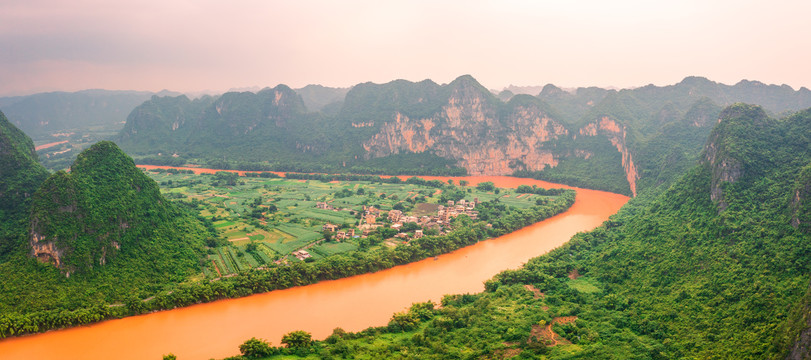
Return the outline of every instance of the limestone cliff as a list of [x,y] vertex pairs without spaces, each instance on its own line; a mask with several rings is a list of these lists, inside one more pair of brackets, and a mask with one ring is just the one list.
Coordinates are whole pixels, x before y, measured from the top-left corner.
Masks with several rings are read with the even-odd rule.
[[724,196],[723,188],[726,184],[735,182],[745,175],[747,162],[751,160],[758,147],[756,143],[762,140],[763,136],[759,133],[769,119],[761,107],[743,104],[735,104],[725,109],[719,116],[718,124],[710,134],[702,156],[702,162],[710,167],[711,177],[710,198],[718,204],[719,211],[723,211],[728,207],[728,203]]
[[554,166],[558,163],[548,142],[567,135],[568,131],[557,121],[552,118],[539,100],[525,95],[516,96],[508,104],[508,111],[499,111],[498,103],[489,92],[482,91],[479,85],[470,81],[459,81],[451,84],[451,90],[444,104],[430,116],[413,119],[398,111],[393,113],[393,121],[383,121],[378,132],[362,145],[368,156],[379,157],[402,152],[420,152],[431,151],[440,156],[455,159],[473,175],[507,175],[517,169],[540,170],[547,166]]
[[604,116],[597,121],[588,124],[578,131],[579,135],[584,136],[605,136],[611,143],[622,155],[622,166],[631,191],[634,197],[637,193],[636,186],[636,181],[640,178],[633,160],[633,157],[627,144],[627,130],[625,126],[618,123],[607,116]]

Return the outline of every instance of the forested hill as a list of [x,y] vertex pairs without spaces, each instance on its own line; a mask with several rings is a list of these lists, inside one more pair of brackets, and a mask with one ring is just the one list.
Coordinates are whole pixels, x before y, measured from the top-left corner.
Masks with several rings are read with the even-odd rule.
[[39,164],[33,143],[27,136],[10,122],[2,112],[0,112],[0,220],[0,261],[7,254],[17,241],[19,233],[17,229],[24,226],[24,222],[27,218],[31,197],[48,175],[47,171]]
[[59,171],[50,176],[33,196],[30,224],[30,238],[31,254],[45,262],[51,262],[67,274],[91,270],[96,267],[128,261],[148,261],[164,267],[168,273],[191,272],[197,266],[197,258],[202,252],[202,239],[184,235],[176,228],[175,218],[181,218],[185,216],[161,195],[157,184],[136,167],[132,160],[112,142],[99,142],[80,154],[71,167],[70,173]]
[[769,117],[762,107],[738,104],[721,111],[720,121],[703,147],[701,159],[666,190],[642,193],[597,230],[575,236],[567,245],[528,262],[522,269],[505,271],[487,283],[483,294],[446,296],[440,309],[416,304],[409,312],[395,314],[388,326],[351,334],[339,331],[325,341],[296,351],[300,354],[314,353],[322,357],[508,358],[591,359],[762,359],[809,359],[811,304],[811,232],[809,206],[811,163],[811,109],[778,120]]
[[[294,91],[283,85],[253,93],[233,93],[193,100],[183,97],[155,97],[136,108],[129,116],[125,127],[115,140],[126,151],[143,162],[172,164],[190,160],[214,167],[260,170],[382,173],[459,174],[460,167],[469,174],[518,175],[629,194],[660,185],[678,169],[686,169],[698,157],[703,141],[716,121],[721,107],[740,101],[760,102],[769,113],[778,114],[811,106],[811,91],[804,88],[796,91],[787,86],[772,86],[749,80],[730,86],[690,76],[678,84],[662,87],[652,86],[619,91],[585,87],[568,92],[547,84],[537,96],[502,94],[498,98],[467,74],[444,86],[429,80],[414,82],[398,80],[383,84],[363,83],[350,88],[343,99],[324,106],[324,101],[340,98],[338,89],[311,87]],[[321,110],[307,109],[306,102]]]
[[[40,326],[55,328],[100,320],[97,315],[107,316],[114,310],[103,305],[121,302],[158,291],[166,285],[183,281],[198,271],[205,238],[212,235],[190,211],[171,203],[162,196],[156,183],[136,168],[132,160],[111,142],[100,142],[82,152],[75,161],[69,173],[62,171],[49,175],[37,162],[31,140],[0,115],[0,183],[2,187],[2,210],[0,260],[0,332],[8,336],[9,323],[20,325],[23,332],[37,332]],[[94,308],[92,317],[86,309]]]

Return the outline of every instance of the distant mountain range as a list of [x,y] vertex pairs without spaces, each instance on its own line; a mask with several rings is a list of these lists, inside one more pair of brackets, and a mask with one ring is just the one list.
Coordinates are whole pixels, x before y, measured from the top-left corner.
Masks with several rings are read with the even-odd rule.
[[[96,126],[110,126],[114,128],[120,128],[131,110],[156,94],[148,92],[95,90],[86,90],[77,92],[55,92],[43,93],[26,96],[0,98],[0,108],[15,125],[32,137],[36,138],[48,135],[55,132],[83,129]],[[175,96],[179,93],[165,91],[157,94],[161,96]]]
[[[127,117],[134,108],[155,96],[164,97],[176,97],[182,93],[165,90],[156,93],[140,91],[84,90],[76,92],[51,92],[22,96],[0,97],[0,108],[16,126],[33,138],[42,138],[54,133],[88,129],[92,127],[103,127],[116,132],[122,128]],[[308,108],[318,111],[328,104],[341,101],[349,89],[345,88],[330,88],[317,85],[310,85],[298,90]]]
[[[444,297],[441,309],[430,306],[395,315],[389,325],[349,336],[341,330],[313,349],[312,356],[403,357],[499,357],[506,355],[555,358],[658,359],[682,358],[807,359],[811,354],[811,260],[811,91],[746,81],[731,86],[692,76],[672,86],[616,90],[583,87],[568,92],[549,84],[537,95],[493,94],[468,75],[446,85],[398,80],[385,84],[359,83],[342,97],[339,90],[311,88],[306,96],[283,85],[254,92],[236,92],[190,99],[185,96],[153,96],[133,109],[115,140],[132,155],[173,158],[170,154],[224,164],[354,171],[395,170],[450,171],[455,164],[474,174],[514,174],[639,195],[596,230],[575,236],[568,244],[486,281],[484,293]],[[101,142],[80,153],[69,172],[48,173],[38,162],[32,141],[0,112],[0,269],[2,290],[0,334],[5,336],[91,322],[108,317],[119,308],[136,310],[143,305],[140,294],[153,294],[189,277],[199,265],[208,231],[179,203],[170,202],[113,142]],[[124,298],[125,304],[84,309],[85,304],[104,304]],[[52,263],[55,267],[37,264],[31,257]],[[544,330],[554,342],[542,343]]]
[[589,87],[564,90],[554,85],[517,87],[513,86],[495,95],[470,76],[463,76],[444,86],[429,80],[418,82],[397,80],[384,84],[363,83],[350,88],[329,88],[314,84],[295,90],[283,85],[254,92],[244,91],[191,99],[177,93],[91,90],[72,93],[48,93],[0,99],[0,106],[16,126],[35,138],[43,138],[52,133],[101,126],[120,133],[112,139],[138,161],[177,163],[190,159],[215,167],[306,171],[443,174],[513,174],[635,195],[641,187],[660,185],[666,173],[686,167],[695,158],[721,107],[740,102],[759,104],[773,116],[811,106],[811,91],[804,87],[797,91],[786,85],[768,85],[755,81],[742,81],[734,85],[721,84],[701,77],[688,77],[674,85],[617,90]]
[[[611,90],[592,87],[565,91],[553,85],[545,85],[536,96],[492,93],[467,74],[444,86],[429,80],[418,82],[397,80],[384,84],[363,83],[350,88],[341,102],[341,89],[329,89],[313,86],[295,91],[283,85],[253,93],[235,92],[192,100],[185,97],[154,97],[131,112],[122,131],[114,140],[135,157],[173,154],[186,158],[218,160],[221,166],[257,162],[278,170],[374,172],[395,170],[404,157],[418,158],[431,167],[461,167],[471,174],[516,174],[635,195],[639,186],[655,185],[660,172],[685,165],[695,157],[722,107],[737,102],[755,102],[774,114],[811,107],[811,91],[746,81],[731,86],[692,76],[675,85],[660,87],[651,85],[629,90]],[[308,105],[322,108],[313,112]],[[661,147],[663,140],[672,146]]]

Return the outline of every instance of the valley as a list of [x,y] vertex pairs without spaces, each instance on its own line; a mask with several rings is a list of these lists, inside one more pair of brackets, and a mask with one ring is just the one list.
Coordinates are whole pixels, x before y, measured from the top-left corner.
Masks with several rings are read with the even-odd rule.
[[[302,96],[286,86],[190,99],[183,96],[154,96],[132,111],[120,133],[42,136],[34,142],[4,118],[0,125],[1,271],[0,334],[20,358],[53,356],[14,346],[50,335],[19,335],[97,323],[87,329],[105,329],[120,320],[138,332],[131,319],[160,319],[161,329],[228,328],[227,341],[212,341],[206,353],[189,350],[204,336],[189,329],[195,341],[148,340],[157,346],[144,349],[152,356],[173,352],[197,358],[235,355],[239,344],[258,336],[277,344],[279,337],[299,328],[316,337],[305,345],[270,347],[255,339],[251,344],[268,349],[263,356],[306,357],[647,358],[780,358],[805,351],[808,307],[808,111],[803,109],[808,91],[743,82],[730,87],[693,76],[671,86],[615,90],[584,88],[566,92],[548,84],[537,96],[490,93],[468,75],[447,84],[399,81],[357,85],[317,112],[309,110]],[[237,303],[239,308],[191,315],[206,322],[163,322],[191,309]],[[271,299],[329,289],[309,302]],[[765,106],[734,103],[758,93]],[[379,277],[386,283],[365,291],[366,280]],[[558,239],[557,218],[569,224]],[[370,317],[346,310],[357,303]],[[539,179],[560,181],[557,191]],[[443,268],[443,259],[457,259],[452,268]],[[84,329],[72,328],[50,334],[72,334]],[[596,218],[588,213],[610,208]]]
[[[556,201],[557,196],[515,192],[515,190],[498,188],[482,190],[474,186],[457,186],[435,179],[429,182],[415,178],[369,177],[372,181],[351,181],[294,179],[301,174],[288,174],[284,177],[271,173],[214,171],[210,169],[182,169],[140,166],[151,170],[146,173],[160,185],[164,196],[186,204],[207,220],[220,239],[209,239],[211,250],[207,257],[213,265],[204,267],[204,277],[211,278],[239,274],[250,269],[302,261],[316,261],[333,255],[361,250],[370,254],[405,243],[423,236],[443,235],[452,231],[457,214],[464,214],[473,220],[494,221],[502,214],[489,204],[496,202],[513,211]],[[197,175],[192,172],[204,173],[211,170],[212,174]],[[558,194],[550,189],[549,194]]]
[[[327,337],[336,326],[351,331],[359,331],[369,326],[385,325],[392,313],[408,307],[411,303],[430,300],[437,302],[447,293],[475,293],[483,290],[482,282],[505,268],[516,268],[536,254],[547,252],[563,244],[574,234],[597,226],[627,201],[628,197],[593,190],[577,189],[577,200],[567,212],[517,231],[433,258],[372,273],[240,298],[220,301],[103,322],[93,325],[1,340],[0,351],[8,359],[48,358],[56,356],[66,359],[107,358],[111,352],[121,359],[157,358],[171,351],[182,358],[197,359],[228,356],[235,353],[237,345],[253,336],[277,340],[283,334],[295,329],[306,329],[319,338]],[[436,178],[440,180],[469,181],[471,186],[484,182],[491,182],[500,187],[514,188],[521,183],[547,188],[556,186],[542,181],[505,177]],[[123,352],[119,349],[134,341],[142,344]]]

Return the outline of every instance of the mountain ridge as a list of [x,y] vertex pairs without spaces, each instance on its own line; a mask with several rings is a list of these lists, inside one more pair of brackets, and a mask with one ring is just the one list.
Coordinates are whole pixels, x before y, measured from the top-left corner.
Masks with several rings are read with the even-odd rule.
[[[140,130],[129,124],[116,139],[125,150],[136,156],[151,156],[148,144],[171,143],[173,147],[159,152],[194,158],[215,158],[241,162],[263,162],[268,169],[288,169],[285,164],[309,164],[299,170],[337,172],[368,168],[367,163],[374,158],[377,165],[402,154],[426,154],[451,161],[471,174],[502,175],[516,174],[633,195],[651,182],[646,179],[665,169],[638,167],[651,163],[643,149],[670,125],[682,121],[689,111],[695,126],[709,131],[711,112],[708,104],[727,105],[754,97],[764,99],[764,107],[775,113],[811,106],[811,92],[745,80],[730,87],[702,77],[687,77],[677,84],[660,87],[651,85],[633,89],[612,90],[589,87],[565,91],[548,83],[537,96],[514,94],[502,101],[469,75],[462,75],[448,84],[440,85],[428,79],[418,82],[395,80],[384,84],[362,83],[349,89],[342,101],[333,105],[341,108],[324,113],[310,111],[299,102],[280,105],[279,111],[287,111],[289,121],[307,124],[301,127],[256,130],[259,123],[254,121],[240,133],[216,127],[212,109],[204,110],[210,115],[180,116],[180,125],[189,120],[199,124],[192,135],[173,134],[178,122],[168,120]],[[217,116],[230,119],[232,127],[248,118],[259,119],[257,115],[239,114],[232,108]],[[243,112],[270,102],[242,92]],[[137,124],[139,117],[151,118],[150,111],[159,115],[160,109],[148,110],[142,106],[132,113],[128,123]],[[701,152],[701,146],[692,141],[688,152],[692,155]],[[165,134],[160,140],[149,140],[150,133]],[[234,92],[211,100],[236,97]],[[606,154],[612,147],[617,155]],[[219,144],[215,149],[207,144]]]

